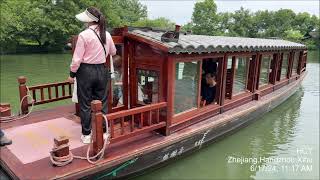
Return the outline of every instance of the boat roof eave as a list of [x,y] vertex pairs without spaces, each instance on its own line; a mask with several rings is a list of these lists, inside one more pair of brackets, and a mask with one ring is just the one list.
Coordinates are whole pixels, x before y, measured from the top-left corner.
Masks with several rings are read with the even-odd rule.
[[140,36],[133,34],[129,33],[125,33],[124,36],[130,39],[145,43],[152,46],[156,47],[166,53],[170,52],[169,51],[169,48],[163,44],[155,42],[155,41],[150,40],[146,38],[144,38]]

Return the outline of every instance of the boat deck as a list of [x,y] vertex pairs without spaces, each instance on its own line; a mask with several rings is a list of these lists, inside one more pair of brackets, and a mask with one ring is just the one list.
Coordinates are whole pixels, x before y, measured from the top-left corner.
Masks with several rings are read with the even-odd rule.
[[[2,123],[1,126],[7,136],[13,140],[13,144],[5,147],[1,149],[1,162],[5,169],[10,171],[10,176],[22,179],[49,179],[63,177],[69,174],[77,174],[77,172],[84,171],[95,166],[90,164],[85,160],[74,159],[72,163],[64,167],[53,167],[48,156],[53,146],[53,138],[63,135],[69,137],[70,149],[74,155],[85,156],[87,149],[87,145],[82,144],[80,140],[81,130],[81,126],[79,118],[77,116],[73,115],[75,111],[73,105],[41,111],[36,111],[26,118],[9,123]],[[146,133],[146,134],[132,138],[128,141],[123,141],[118,143],[114,143],[109,146],[106,152],[105,159],[100,163],[106,163],[112,166],[112,162],[119,158],[119,156],[124,156],[139,148],[160,140],[164,137],[155,133]],[[126,145],[126,149],[122,147]],[[39,170],[38,172],[34,170]]]

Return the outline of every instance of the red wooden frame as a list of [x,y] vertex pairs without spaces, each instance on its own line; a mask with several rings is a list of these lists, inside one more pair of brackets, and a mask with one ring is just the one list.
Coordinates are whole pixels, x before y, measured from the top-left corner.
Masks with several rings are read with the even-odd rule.
[[[254,59],[254,53],[243,54],[241,53],[235,53],[229,54],[228,55],[232,56],[232,74],[231,97],[230,99],[232,99],[236,97],[240,97],[244,94],[245,94],[251,90],[247,88],[249,87],[248,86],[250,75],[250,69],[251,61],[255,60]],[[233,95],[233,84],[235,79],[236,71],[236,64],[237,58],[251,58],[251,60],[249,59],[245,60],[247,61],[246,68],[246,82],[245,86],[246,90],[239,93],[235,95]]]
[[[281,63],[279,67],[280,71],[279,70],[280,76],[278,81],[281,81],[285,79],[288,79],[288,75],[290,62],[290,52],[286,51],[287,52],[282,52],[280,56],[281,56],[281,60],[280,58]],[[287,64],[286,72],[286,76],[285,78],[281,78],[282,68],[284,57],[286,55],[288,56],[287,61],[288,61]]]
[[[259,60],[258,71],[258,75],[256,87],[257,90],[262,89],[270,84],[270,68],[272,68],[271,62],[272,63],[274,56],[273,58],[274,52],[265,52],[263,53],[259,53]],[[270,56],[271,58],[269,62],[268,75],[268,83],[264,85],[261,86],[259,83],[260,81],[260,75],[262,62],[263,56]],[[276,70],[272,69],[271,73],[274,73],[275,71]]]
[[159,98],[159,102],[163,102],[165,99],[164,95],[166,90],[164,84],[165,84],[165,80],[163,72],[164,72],[164,62],[167,56],[160,51],[157,51],[158,54],[154,56],[142,57],[137,56],[136,54],[136,50],[137,46],[140,45],[140,44],[146,48],[142,51],[146,51],[151,54],[155,53],[154,48],[154,47],[149,46],[143,42],[131,41],[130,40],[129,51],[129,65],[130,77],[129,75],[130,83],[130,108],[142,106],[138,103],[137,102],[138,89],[137,84],[136,73],[137,69],[143,69],[157,71],[159,75],[159,82],[158,86]]
[[[122,47],[122,51],[121,55],[122,59],[122,74],[123,72],[122,81],[122,92],[123,104],[119,106],[113,107],[112,108],[112,103],[108,103],[108,113],[116,112],[119,111],[123,110],[128,109],[128,81],[126,77],[128,77],[128,71],[127,52],[127,46],[123,38],[116,37],[112,36],[112,37],[114,41],[115,45],[119,45]],[[107,83],[109,83],[108,88],[109,86],[109,91],[108,102],[112,102],[113,100],[113,95],[112,90],[113,92],[112,84],[111,80]],[[108,65],[110,69],[110,65],[108,61]]]
[[[197,59],[192,58],[182,59],[178,58],[174,58],[173,61],[173,67],[170,67],[174,69],[174,72],[173,77],[171,80],[175,82],[175,72],[176,74],[175,68],[177,63],[182,62],[192,62],[197,61],[195,62],[200,62],[200,64],[198,67],[199,76],[198,79],[198,92],[197,103],[197,107],[192,108],[183,112],[177,113],[179,114],[174,114],[174,110],[173,111],[173,117],[172,121],[177,122],[184,119],[189,116],[193,116],[191,115],[194,114],[200,106],[200,93],[199,89],[201,88],[201,80],[202,72],[201,74],[202,66],[202,59],[196,58]],[[174,93],[172,97],[173,109],[174,109],[174,99],[175,91],[172,92]],[[175,86],[172,87],[175,89]]]

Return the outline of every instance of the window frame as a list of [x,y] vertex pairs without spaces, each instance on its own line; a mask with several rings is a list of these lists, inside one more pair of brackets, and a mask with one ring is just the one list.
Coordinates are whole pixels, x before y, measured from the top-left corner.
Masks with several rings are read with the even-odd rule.
[[[173,64],[173,68],[175,69],[177,64],[181,62],[200,62],[198,70],[199,74],[198,81],[197,96],[197,107],[192,108],[176,114],[174,111],[175,99],[175,92],[176,78],[173,78],[174,82],[174,87],[173,85],[174,90],[173,97],[173,118],[178,117],[184,114],[196,111],[197,110],[200,108],[200,101],[201,101],[200,97],[201,91],[200,93],[201,88],[202,70],[202,59],[196,58],[192,59],[175,59],[174,63]],[[173,72],[175,72],[174,75],[176,75],[176,71]]]
[[208,57],[202,58],[201,62],[201,75],[199,87],[200,94],[199,95],[199,104],[198,108],[203,109],[209,108],[213,108],[220,107],[221,103],[221,93],[222,95],[221,89],[223,86],[223,66],[223,62],[224,56],[215,57],[217,56],[213,57],[210,58],[216,58],[217,60],[216,62],[218,63],[216,77],[217,86],[216,89],[216,94],[215,101],[218,103],[214,104],[210,104],[203,107],[200,106],[201,98],[201,92],[202,74],[202,64],[204,60],[204,59],[208,59],[211,57],[207,58]]
[[[296,50],[298,51],[293,51],[292,58],[292,62],[291,73],[291,77],[294,76],[294,77],[298,75],[299,75],[299,65],[301,61],[301,51],[300,51]],[[298,55],[297,61],[296,59],[296,55]],[[295,67],[295,62],[297,66],[296,67],[295,69],[294,65]],[[296,72],[295,73],[293,72],[294,68]]]
[[176,63],[183,62],[185,62],[200,61],[201,63],[199,67],[199,72],[202,72],[202,65],[203,59],[212,58],[216,58],[220,59],[217,62],[219,63],[217,68],[218,72],[218,76],[220,84],[217,90],[218,92],[219,90],[218,97],[219,103],[217,104],[211,104],[200,108],[201,82],[202,77],[202,73],[199,73],[198,95],[198,104],[196,108],[194,108],[181,112],[177,114],[174,113],[174,99],[175,89],[176,79],[172,78],[173,82],[172,83],[173,88],[171,92],[172,94],[172,98],[170,104],[172,104],[172,113],[170,113],[172,118],[172,123],[175,123],[174,124],[188,121],[199,114],[204,113],[210,112],[214,113],[211,115],[219,114],[221,106],[221,103],[223,103],[222,96],[223,83],[224,63],[225,53],[215,53],[217,54],[207,55],[201,55],[203,56],[195,55],[189,56],[173,55],[172,58],[168,58],[173,61],[171,66],[173,75],[177,74],[176,73],[175,71]]
[[[141,106],[145,106],[150,104],[143,104],[143,102],[139,101],[138,96],[138,85],[137,86],[138,80],[137,81],[138,76],[138,70],[153,71],[155,71],[157,73],[158,77],[158,82],[157,86],[158,86],[157,90],[158,96],[157,102],[154,103],[158,103],[160,102],[160,92],[161,88],[160,87],[161,83],[160,80],[162,80],[161,75],[161,73],[157,67],[147,66],[136,66],[135,71],[135,79],[136,77],[135,82],[136,84],[135,85],[137,88],[134,90],[136,90],[135,95],[136,102],[134,102],[136,105]],[[153,103],[149,103],[152,104],[153,104]]]
[[[268,53],[264,53],[260,54],[259,61],[259,66],[258,66],[259,68],[257,82],[257,90],[263,89],[268,87],[273,84],[270,83],[270,73],[271,73],[273,72],[270,72],[271,66],[272,61],[274,57],[272,56],[276,53],[274,52],[266,52]],[[265,84],[260,85],[261,73],[261,71],[262,67],[261,69],[263,58],[263,56],[270,56],[269,64],[268,73],[268,82],[269,83]]]
[[[126,80],[127,76],[128,78],[128,73],[124,70],[128,68],[127,62],[125,60],[127,56],[126,55],[127,48],[124,42],[123,43],[123,39],[116,39],[113,35],[113,38],[115,38],[114,43],[116,47],[118,45],[122,47],[122,51],[121,55],[122,59],[121,58],[122,64],[122,74],[123,72],[122,79],[122,88],[123,104],[119,106],[113,107],[112,108],[112,103],[108,103],[108,113],[111,113],[123,110],[128,109],[128,99],[127,101],[128,93],[128,83]],[[108,102],[113,102],[113,93],[112,79],[110,79],[108,83],[109,89]],[[110,70],[110,57],[108,57],[107,63]]]
[[[249,73],[250,63],[253,59],[253,56],[251,55],[237,55],[239,56],[235,56],[235,60],[234,60],[235,65],[231,67],[234,68],[233,74],[234,78],[233,76],[232,94],[231,97],[234,97],[241,96],[241,95],[246,93],[250,91],[248,90],[247,86],[248,88]],[[246,78],[245,85],[245,90],[240,92],[236,94],[233,93],[234,87],[235,78],[237,70],[236,70],[237,58],[250,58],[245,60],[247,61],[246,68],[246,76],[245,74]]]
[[[226,95],[224,94],[223,96],[225,100],[232,100],[233,98],[237,98],[242,96],[251,91],[249,90],[248,89],[248,85],[250,70],[250,63],[254,58],[253,56],[257,55],[254,53],[228,53],[226,56],[226,63],[228,63],[228,60],[230,56],[232,60],[231,68],[232,78],[232,85],[231,94],[230,98],[225,97]],[[249,59],[247,64],[246,81],[246,82],[245,86],[246,90],[234,95],[233,92],[236,69],[235,69],[237,58],[239,58],[240,57],[244,57],[251,58],[251,60]],[[228,64],[226,64],[226,72],[228,68]],[[226,81],[224,84],[226,90]],[[225,92],[226,94],[226,91]]]
[[[280,81],[288,79],[289,70],[290,62],[290,52],[282,52],[281,55],[282,53],[281,58],[281,66],[279,67],[280,69]],[[284,78],[282,77],[282,73],[283,67],[282,69],[283,65],[284,57],[286,54],[288,58],[287,59],[287,63],[286,74]]]

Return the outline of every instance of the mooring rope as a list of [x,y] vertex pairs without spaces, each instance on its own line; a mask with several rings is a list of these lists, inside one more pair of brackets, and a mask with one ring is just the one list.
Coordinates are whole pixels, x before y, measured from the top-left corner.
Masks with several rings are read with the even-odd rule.
[[[108,136],[105,140],[104,138],[104,143],[102,149],[95,155],[91,157],[90,156],[90,146],[91,146],[93,142],[92,139],[90,143],[88,146],[87,150],[86,157],[72,155],[74,154],[69,149],[69,154],[65,156],[59,157],[55,156],[54,153],[56,151],[70,146],[65,144],[57,147],[54,147],[52,151],[50,153],[50,159],[53,164],[60,167],[64,166],[72,162],[74,158],[78,159],[87,160],[89,163],[94,164],[95,164],[101,160],[104,156],[105,151],[107,147],[110,143],[109,132],[108,127],[108,123],[107,119],[105,115],[103,115],[103,117],[106,122],[106,133]],[[98,158],[98,159],[94,161],[91,160],[96,158]]]
[[[28,86],[26,86],[27,90],[27,95],[23,96],[20,102],[20,109],[18,113],[18,115],[14,115],[5,117],[0,117],[0,122],[2,123],[6,123],[14,121],[25,118],[30,115],[34,107],[34,103],[35,101],[31,95]],[[31,107],[28,113],[24,115],[20,115],[22,114],[22,104],[25,98],[26,98],[30,97],[32,99],[31,104],[32,102]]]

